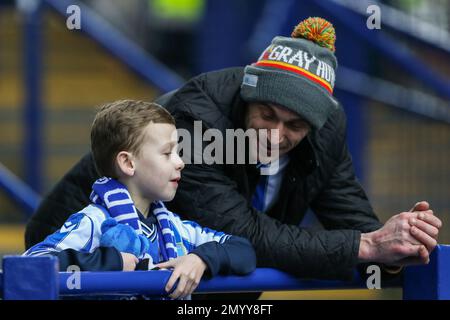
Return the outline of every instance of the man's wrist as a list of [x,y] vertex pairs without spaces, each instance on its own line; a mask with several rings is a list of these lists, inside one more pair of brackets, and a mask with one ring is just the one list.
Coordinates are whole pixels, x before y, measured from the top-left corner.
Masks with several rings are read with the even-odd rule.
[[371,262],[373,259],[372,255],[373,247],[372,233],[362,233],[361,236],[359,249],[358,258],[359,263]]

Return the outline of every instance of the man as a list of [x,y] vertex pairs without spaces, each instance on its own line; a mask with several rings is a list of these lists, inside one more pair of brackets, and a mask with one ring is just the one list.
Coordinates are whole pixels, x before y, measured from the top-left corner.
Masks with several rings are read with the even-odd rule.
[[[429,255],[435,246],[441,222],[433,213],[426,202],[417,203],[411,211],[395,215],[383,225],[376,217],[362,188],[356,179],[350,155],[345,141],[346,123],[344,111],[332,95],[337,64],[334,54],[334,29],[330,23],[320,18],[309,18],[298,25],[290,38],[276,36],[256,63],[243,68],[234,68],[203,74],[187,82],[183,87],[159,100],[175,117],[178,128],[184,128],[194,135],[195,121],[201,121],[203,130],[217,129],[224,134],[227,129],[277,130],[279,141],[269,141],[268,150],[277,149],[280,157],[270,165],[278,164],[276,174],[265,176],[260,174],[259,164],[186,164],[176,198],[167,206],[187,218],[205,226],[248,238],[256,248],[258,266],[278,268],[301,277],[327,279],[350,279],[356,266],[361,263],[379,262],[387,273],[398,273],[402,266],[429,262]],[[62,224],[70,213],[87,205],[91,184],[98,178],[91,155],[87,155],[73,168],[45,199],[27,227],[26,240],[27,247],[37,242]],[[316,230],[298,227],[308,208],[312,209],[326,230]],[[268,141],[257,141],[262,145]]]

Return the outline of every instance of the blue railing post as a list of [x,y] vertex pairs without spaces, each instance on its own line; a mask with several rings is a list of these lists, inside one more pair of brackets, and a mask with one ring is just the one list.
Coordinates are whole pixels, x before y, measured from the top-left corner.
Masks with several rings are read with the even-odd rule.
[[56,300],[59,296],[59,274],[58,259],[52,256],[34,257],[12,256],[7,256],[3,258],[3,300]]
[[42,103],[41,99],[42,69],[41,53],[42,45],[42,4],[41,0],[27,1],[22,9],[25,19],[24,30],[24,59],[25,99],[24,121],[25,125],[24,157],[23,161],[25,165],[25,175],[27,183],[39,194],[42,190],[42,128]]
[[409,267],[405,269],[403,289],[403,300],[450,300],[450,245],[438,245],[431,255],[429,265]]

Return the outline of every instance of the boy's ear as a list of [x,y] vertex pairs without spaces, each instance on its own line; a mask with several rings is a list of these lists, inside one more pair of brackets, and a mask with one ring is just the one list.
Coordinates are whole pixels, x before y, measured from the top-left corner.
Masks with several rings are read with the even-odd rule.
[[127,176],[133,176],[135,171],[135,165],[133,156],[130,152],[124,151],[122,151],[117,154],[116,159],[116,163],[120,171]]

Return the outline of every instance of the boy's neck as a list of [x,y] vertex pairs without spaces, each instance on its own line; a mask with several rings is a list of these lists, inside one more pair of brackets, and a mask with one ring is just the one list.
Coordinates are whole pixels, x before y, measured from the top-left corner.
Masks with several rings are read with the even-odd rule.
[[137,210],[139,210],[142,215],[146,218],[148,217],[150,205],[153,201],[153,200],[143,197],[133,185],[133,184],[128,183],[119,179],[120,182],[126,186],[135,206]]

